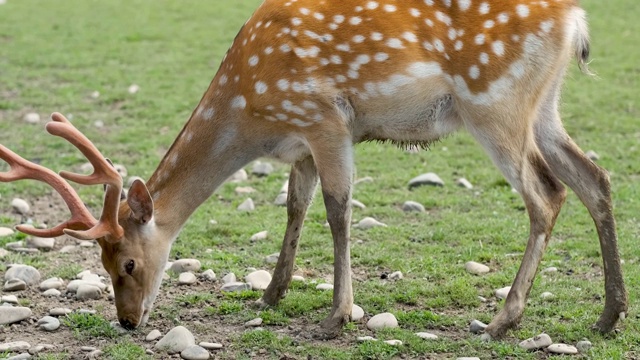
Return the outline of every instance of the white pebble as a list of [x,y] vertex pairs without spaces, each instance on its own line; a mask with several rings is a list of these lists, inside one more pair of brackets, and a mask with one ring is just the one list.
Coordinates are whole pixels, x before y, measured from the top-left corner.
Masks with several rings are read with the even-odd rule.
[[162,335],[162,334],[159,330],[155,329],[151,331],[145,338],[146,341],[153,341],[161,337]]
[[555,344],[552,344],[547,347],[547,350],[552,353],[559,354],[566,354],[570,355],[577,354],[578,352],[577,348],[573,346],[565,344],[559,343]]
[[383,342],[392,346],[399,346],[403,345],[402,341],[401,340],[397,340],[393,339],[394,340],[387,340]]
[[459,185],[457,186],[462,187],[468,189],[473,189],[473,185],[466,179],[464,178],[460,178],[456,180],[456,185]]
[[203,278],[208,281],[215,281],[216,279],[216,275],[214,271],[210,269],[208,269],[201,274],[202,278]]
[[32,112],[24,115],[23,120],[28,123],[31,124],[35,124],[40,122],[40,115],[37,113]]
[[195,275],[191,272],[184,272],[179,274],[178,280],[178,284],[181,285],[189,285],[193,284],[197,282],[197,279]]
[[361,320],[364,316],[365,314],[363,309],[359,306],[355,304],[353,304],[352,307],[351,316],[350,314],[351,321],[355,321],[354,322]]
[[387,225],[383,223],[378,221],[375,219],[371,217],[365,217],[365,218],[361,220],[358,224],[354,225],[354,227],[365,230],[370,229],[374,227],[387,227]]
[[28,214],[30,210],[30,206],[29,205],[25,200],[18,198],[14,198],[11,203],[11,205],[16,212],[22,215],[24,215]]
[[424,212],[426,211],[425,207],[421,204],[417,202],[413,201],[405,201],[402,206],[402,210],[406,212]]
[[242,211],[247,211],[247,212],[255,210],[255,205],[252,199],[251,198],[247,198],[245,201],[240,204],[237,208],[237,210]]
[[184,350],[190,346],[195,344],[195,340],[193,335],[189,330],[182,326],[177,326],[172,329],[163,337],[155,344],[154,348],[162,351],[166,351],[170,354],[178,353]]
[[426,332],[417,332],[419,333],[415,333],[415,335],[423,339],[429,340],[433,340],[438,339],[438,336],[434,334]]
[[393,314],[389,313],[382,313],[372,317],[367,323],[367,328],[371,330],[376,330],[384,328],[394,328],[398,327],[398,323],[396,318]]
[[317,290],[333,290],[334,286],[332,284],[324,283],[320,283],[322,284],[318,284],[316,287]]
[[491,270],[490,269],[489,267],[483,264],[472,261],[468,261],[470,262],[465,263],[465,267],[466,271],[472,274],[477,275],[482,275],[487,273]]
[[409,189],[420,186],[424,185],[439,186],[445,186],[443,181],[437,174],[429,172],[431,173],[426,173],[418,176],[410,180],[408,184]]
[[549,335],[543,333],[533,337],[525,340],[519,343],[520,347],[527,350],[535,350],[539,349],[544,348],[552,344],[552,341]]
[[250,237],[250,241],[253,242],[267,239],[268,235],[268,231],[264,230],[266,231],[261,231],[257,233],[256,233]]
[[497,297],[500,299],[506,299],[511,288],[512,287],[508,286],[496,290],[495,293],[496,297]]
[[134,94],[138,92],[140,89],[140,88],[137,84],[133,84],[128,87],[128,91],[130,94]]
[[265,290],[268,286],[271,281],[272,277],[270,273],[264,270],[260,270],[252,272],[245,277],[245,282],[251,285],[253,290]]

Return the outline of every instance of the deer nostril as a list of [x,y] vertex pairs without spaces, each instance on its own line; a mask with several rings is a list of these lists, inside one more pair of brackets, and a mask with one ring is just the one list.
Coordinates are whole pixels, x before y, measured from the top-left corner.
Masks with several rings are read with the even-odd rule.
[[119,319],[119,321],[122,327],[127,330],[132,330],[136,327],[127,319]]

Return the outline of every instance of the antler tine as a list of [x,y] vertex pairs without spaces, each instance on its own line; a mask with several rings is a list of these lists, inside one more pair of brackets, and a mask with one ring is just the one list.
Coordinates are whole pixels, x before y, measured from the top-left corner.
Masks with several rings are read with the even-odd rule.
[[67,205],[71,213],[71,219],[50,229],[38,229],[28,226],[20,225],[16,227],[19,231],[27,234],[40,237],[55,237],[63,235],[65,228],[80,230],[91,228],[98,222],[86,208],[75,191],[64,179],[54,172],[49,169],[29,161],[21,157],[4,146],[0,145],[0,158],[6,161],[10,167],[10,171],[0,173],[0,182],[10,182],[25,179],[29,179],[41,181],[50,185],[59,193]]

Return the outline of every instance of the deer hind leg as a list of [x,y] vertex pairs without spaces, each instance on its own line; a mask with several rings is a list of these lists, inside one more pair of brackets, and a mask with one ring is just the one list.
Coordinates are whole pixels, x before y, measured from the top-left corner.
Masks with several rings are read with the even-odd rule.
[[261,300],[258,301],[260,305],[274,306],[283,298],[292,278],[294,263],[299,241],[301,234],[306,213],[309,206],[312,200],[318,180],[317,171],[312,157],[308,156],[302,160],[292,165],[289,181],[287,203],[288,222],[279,258],[274,271],[273,279],[267,288]]
[[557,98],[558,90],[556,86],[543,103],[535,128],[536,141],[545,159],[554,173],[558,177],[574,191],[589,211],[597,229],[603,259],[605,280],[605,303],[604,310],[594,327],[601,332],[608,332],[613,329],[618,319],[624,316],[627,310],[627,295],[624,285],[617,245],[617,237],[614,217],[612,213],[612,204],[609,177],[607,172],[587,158],[566,132],[562,124],[557,108]]
[[513,282],[503,308],[484,331],[493,338],[500,338],[510,329],[519,323],[539,264],[550,237],[551,232],[566,195],[565,189],[546,163],[533,138],[531,122],[525,116],[508,120],[490,120],[468,126],[470,131],[484,147],[510,183],[523,197],[530,218],[530,233],[521,265]]

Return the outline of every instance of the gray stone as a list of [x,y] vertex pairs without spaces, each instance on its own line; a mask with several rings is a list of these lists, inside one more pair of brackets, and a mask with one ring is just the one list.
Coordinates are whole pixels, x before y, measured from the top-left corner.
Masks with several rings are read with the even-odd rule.
[[89,248],[96,246],[94,241],[80,241],[78,246],[80,247]]
[[302,276],[298,275],[293,275],[292,277],[292,281],[297,281],[304,282],[305,280],[306,279]]
[[43,292],[42,295],[46,297],[57,297],[61,295],[61,293],[59,290],[55,289],[50,289]]
[[413,201],[405,201],[402,206],[402,210],[406,212],[424,212],[426,211],[425,207],[421,204],[417,202]]
[[14,232],[12,229],[4,227],[0,227],[0,237],[4,237],[9,236],[14,234]]
[[29,205],[25,200],[18,198],[14,198],[11,203],[11,205],[16,212],[22,215],[24,215],[28,214],[30,210],[30,206]]
[[140,90],[140,86],[136,84],[133,84],[128,87],[128,92],[131,94],[135,94]]
[[40,122],[40,116],[39,114],[34,112],[29,112],[31,113],[27,113],[23,116],[23,120],[28,123],[31,124],[35,124]]
[[80,309],[76,311],[81,314],[96,314],[97,312],[96,310],[88,309]]
[[102,291],[105,291],[107,286],[104,283],[100,282],[91,282],[83,280],[71,280],[67,286],[67,291],[72,292],[77,292],[79,287],[82,285],[88,285],[92,286],[97,287]]
[[31,358],[31,354],[27,353],[23,353],[18,355],[17,355],[6,358],[6,360],[24,360],[29,359]]
[[67,246],[63,246],[59,251],[61,253],[68,253],[76,251],[79,248],[75,245],[65,245]]
[[274,264],[278,262],[279,256],[280,253],[274,253],[265,257],[265,262],[270,264]]
[[235,183],[244,181],[248,180],[248,176],[246,171],[244,169],[240,169],[229,178],[229,181]]
[[559,343],[555,344],[552,344],[547,347],[547,351],[551,353],[558,354],[562,354],[573,355],[578,353],[578,349],[575,347],[570,345]]
[[10,324],[24,320],[28,318],[32,315],[32,311],[26,307],[10,307],[0,306],[0,325]]
[[[14,242],[10,242],[5,244],[5,248],[12,250],[14,250],[18,248],[23,248],[24,246],[24,242],[22,241],[16,241]],[[16,265],[15,263],[14,265]]]
[[39,282],[41,277],[37,269],[31,266],[25,265],[14,265],[9,269],[5,272],[4,277],[5,280],[15,279],[19,279],[23,281],[28,285],[33,285]]
[[456,185],[459,185],[457,186],[462,187],[468,189],[473,189],[473,185],[466,179],[464,178],[460,178],[456,180]]
[[251,285],[249,284],[244,283],[240,282],[232,282],[226,284],[222,286],[220,290],[222,291],[229,292],[238,292],[242,291],[251,290]]
[[378,330],[384,328],[394,328],[398,327],[398,323],[396,318],[393,314],[389,313],[382,313],[372,317],[367,323],[367,328],[371,330]]
[[555,297],[555,295],[553,293],[549,292],[544,292],[539,296],[544,300],[549,300]]
[[2,248],[0,248],[0,259],[1,259],[7,256],[9,253],[8,251]]
[[227,273],[222,279],[223,284],[234,283],[232,282],[237,282],[237,279],[235,274],[233,273]]
[[588,353],[591,349],[592,348],[592,344],[590,341],[586,340],[581,340],[583,341],[579,341],[576,345],[577,350],[581,353]]
[[267,176],[272,173],[274,169],[272,164],[268,162],[265,162],[257,161],[253,164],[252,169],[252,174],[259,176]]
[[379,341],[375,338],[370,336],[360,336],[362,337],[357,337],[357,341],[359,342],[372,341]]
[[236,187],[234,191],[235,191],[235,193],[239,195],[243,195],[253,193],[257,191],[253,188],[248,186],[244,187]]
[[354,227],[365,230],[370,229],[374,227],[387,227],[387,225],[371,217],[365,217],[357,223]]
[[279,193],[274,201],[274,205],[279,206],[286,206],[288,197],[288,195],[285,191],[284,193]]
[[168,352],[169,354],[173,354],[181,352],[190,346],[195,345],[195,341],[194,337],[190,331],[182,326],[177,326],[172,329],[163,337],[155,344],[154,349]]
[[316,286],[317,291],[318,290],[323,290],[327,291],[328,290],[332,290],[334,289],[334,285],[326,283],[321,283]]
[[200,342],[198,345],[206,349],[211,350],[215,350],[223,348],[223,345],[219,343],[204,342]]
[[16,296],[14,295],[6,295],[1,297],[0,301],[3,303],[18,304],[18,300]]
[[482,333],[488,325],[478,320],[472,320],[470,324],[470,332],[475,334]]
[[38,249],[49,250],[53,249],[53,248],[55,244],[55,238],[47,238],[35,237],[36,236],[27,238],[26,242],[26,246],[30,248],[34,248]]
[[403,345],[402,341],[400,340],[393,339],[391,340],[387,340],[383,342],[385,343],[392,346],[399,346]]
[[352,207],[353,207],[361,209],[365,209],[366,207],[363,203],[357,200],[353,199],[351,199],[351,203]]
[[415,335],[423,339],[429,340],[433,340],[438,339],[438,336],[434,334],[426,332],[417,332],[419,333],[415,333]]
[[191,285],[197,282],[197,279],[195,275],[191,272],[184,272],[179,274],[178,280],[178,284],[181,285]]
[[14,248],[16,249],[12,249],[12,251],[23,254],[35,254],[39,253],[39,250],[34,248]]
[[177,274],[190,271],[195,273],[201,269],[201,262],[196,259],[181,259],[172,263],[170,269]]
[[245,277],[245,282],[251,285],[253,290],[265,290],[271,281],[272,277],[270,273],[264,270],[259,270],[253,272],[249,274]]
[[249,212],[255,210],[255,205],[252,199],[251,198],[247,198],[245,201],[240,204],[237,208],[237,210],[241,211],[245,211]]
[[44,316],[44,317],[40,319],[37,323],[38,327],[41,329],[48,331],[53,331],[57,330],[60,326],[60,322],[56,317],[48,316]]
[[88,352],[95,351],[96,349],[95,347],[91,346],[81,346],[80,349],[81,351]]
[[496,290],[495,293],[496,297],[497,297],[500,299],[506,299],[511,288],[512,287],[508,286]]
[[95,359],[99,358],[103,355],[103,351],[96,349],[88,354],[88,358],[91,359]]
[[90,300],[88,299],[96,300],[102,298],[102,290],[98,287],[93,285],[87,284],[82,284],[78,286],[76,293],[76,299],[81,300]]
[[68,314],[74,312],[70,309],[66,308],[54,308],[50,310],[49,311],[49,315],[54,316],[64,316]]
[[81,280],[90,283],[102,283],[102,279],[101,278],[98,274],[90,273],[86,273],[80,278]]
[[410,180],[408,184],[409,190],[416,187],[425,185],[438,186],[444,186],[444,183],[440,177],[434,173],[426,173],[418,176]]
[[254,319],[253,319],[244,323],[244,326],[247,327],[257,327],[263,324],[263,319],[261,318],[256,318]]
[[46,280],[40,283],[39,288],[41,291],[45,291],[51,289],[60,289],[64,287],[64,281],[60,278],[54,277]]
[[600,156],[596,152],[592,150],[588,150],[585,154],[586,157],[593,161],[596,161],[600,159]]
[[0,353],[5,352],[15,352],[27,350],[32,346],[27,342],[25,341],[12,341],[14,342],[1,343],[0,346]]
[[554,273],[558,272],[558,269],[555,267],[548,267],[544,269],[540,272],[543,273]]
[[214,281],[216,280],[216,276],[215,272],[212,271],[214,270],[209,269],[205,271],[201,274],[201,276],[202,278],[208,281]]
[[359,306],[355,304],[352,305],[352,310],[350,315],[351,321],[357,322],[363,318],[365,314],[363,309]]
[[547,347],[553,343],[549,335],[543,333],[533,337],[525,340],[519,343],[520,347],[527,350],[536,350]]
[[204,360],[209,359],[210,355],[208,351],[202,347],[196,345],[192,345],[181,351],[180,355],[183,359],[190,360]]
[[395,281],[403,279],[403,273],[400,271],[396,271],[388,275],[388,279],[390,280],[394,280]]
[[483,264],[472,261],[468,261],[470,262],[465,263],[465,267],[466,271],[472,274],[477,275],[482,275],[487,273],[490,272],[490,268],[487,266]]
[[6,281],[3,287],[4,292],[5,291],[19,291],[27,289],[27,285],[23,280],[19,279],[9,279],[11,280]]
[[259,241],[267,239],[268,235],[268,231],[264,230],[266,231],[261,231],[252,235],[250,238],[250,241],[253,242]]
[[159,330],[155,329],[154,329],[146,336],[145,340],[148,341],[153,341],[161,337],[162,335],[162,334]]

